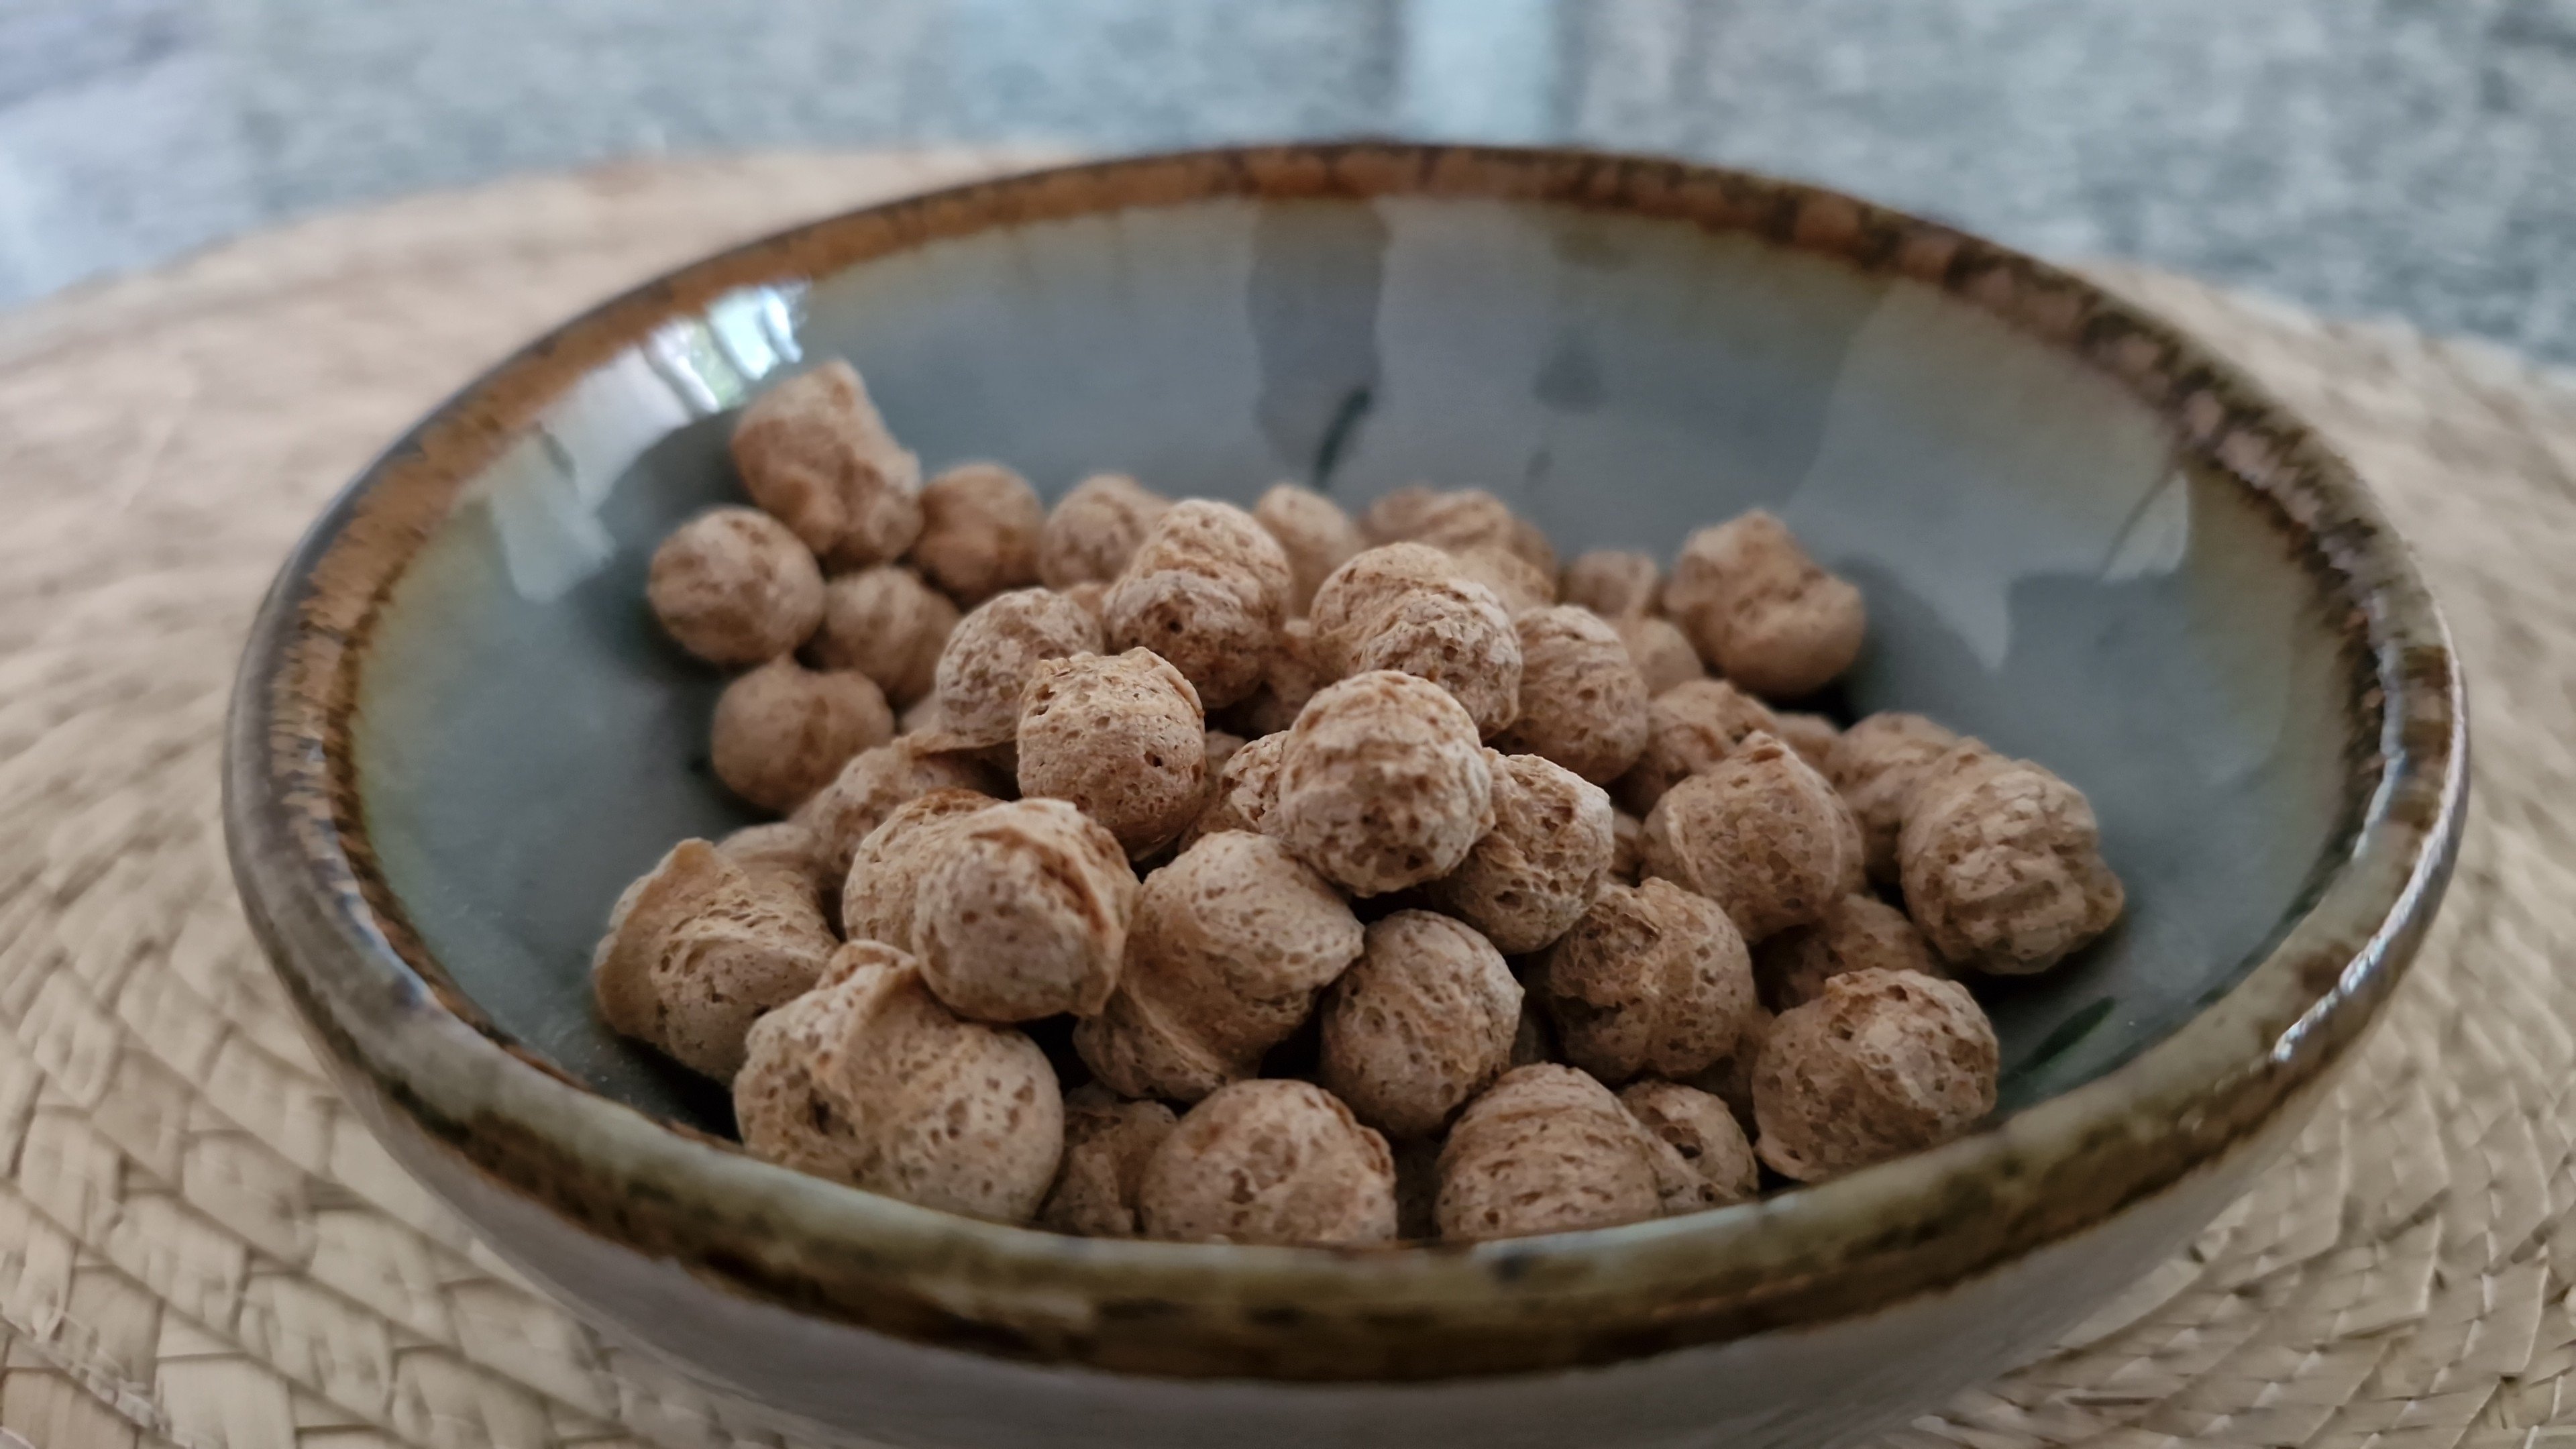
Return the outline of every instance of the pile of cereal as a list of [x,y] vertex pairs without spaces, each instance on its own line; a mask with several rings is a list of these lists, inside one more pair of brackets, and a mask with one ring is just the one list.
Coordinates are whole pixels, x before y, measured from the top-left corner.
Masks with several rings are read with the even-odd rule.
[[1123,475],[1087,478],[1049,510],[1011,469],[971,462],[923,482],[848,366],[834,362],[772,388],[740,417],[732,452],[753,507],[715,508],[678,529],[652,559],[649,604],[677,646],[737,674],[713,711],[712,766],[727,788],[780,821],[678,846],[618,900],[592,968],[600,1013],[616,1029],[731,1085],[744,1144],[761,1158],[937,1208],[1075,1233],[1266,1244],[1474,1240],[1610,1225],[1749,1199],[1770,1181],[1812,1182],[1955,1137],[1994,1110],[1998,1045],[1964,978],[2046,971],[2107,929],[2123,906],[2085,797],[2047,770],[1905,713],[1852,723],[1773,708],[1829,685],[1862,648],[1864,601],[1762,511],[1692,533],[1669,574],[1644,553],[1590,552],[1561,568],[1546,538],[1487,492],[1402,488],[1354,519],[1321,493],[1283,482],[1252,508],[1162,497]]

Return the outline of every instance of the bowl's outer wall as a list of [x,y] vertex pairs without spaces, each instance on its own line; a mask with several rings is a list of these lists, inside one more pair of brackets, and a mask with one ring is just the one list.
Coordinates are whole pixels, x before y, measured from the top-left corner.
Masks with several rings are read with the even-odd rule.
[[429,950],[492,1023],[595,1087],[658,1114],[721,1130],[723,1094],[602,1031],[589,1006],[586,957],[614,894],[674,841],[745,822],[707,774],[704,728],[718,680],[660,639],[642,603],[643,566],[658,537],[698,507],[740,499],[723,447],[731,410],[766,380],[825,356],[849,357],[926,467],[998,457],[1052,495],[1094,469],[1128,470],[1164,492],[1249,500],[1279,477],[1313,482],[1354,505],[1404,482],[1490,487],[1546,527],[1565,554],[1596,545],[1670,551],[1690,528],[1767,505],[1868,593],[1872,639],[1839,704],[1919,710],[2053,767],[2091,795],[2131,904],[2120,930],[2073,965],[1989,993],[2005,1048],[2007,1109],[2095,1077],[2182,1022],[2270,946],[2348,827],[2351,660],[2282,524],[2237,483],[2182,469],[2169,428],[2120,384],[1935,287],[1689,223],[1502,200],[1396,197],[1370,200],[1206,200],[1000,228],[896,253],[801,287],[740,292],[585,377],[487,470],[414,559],[375,629],[353,730],[367,827],[387,880]]

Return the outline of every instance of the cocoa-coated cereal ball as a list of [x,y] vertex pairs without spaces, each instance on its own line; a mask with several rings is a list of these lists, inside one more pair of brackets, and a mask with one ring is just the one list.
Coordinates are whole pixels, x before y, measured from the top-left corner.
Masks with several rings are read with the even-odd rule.
[[[1935,952],[1946,962],[1992,974],[2032,974],[2052,967],[2108,929],[2124,908],[2124,888],[2101,856],[2098,822],[2088,801],[2076,788],[2038,764],[1989,755],[1971,742],[1927,768],[1906,815],[1898,852],[1906,905]],[[1947,768],[1955,757],[1964,765],[1954,773]]]
[[1613,1226],[1653,1218],[1662,1212],[1666,1186],[1679,1172],[1670,1147],[1645,1129],[1602,1084],[1571,1066],[1537,1064],[1511,1069],[1460,1114],[1440,1155],[1435,1217],[1441,1239],[1456,1243]]
[[931,996],[912,958],[879,942],[843,945],[817,987],[763,1018],[750,1034],[749,1059],[734,1082],[734,1104],[745,1147],[762,1159],[932,1208],[1007,1222],[1025,1222],[1036,1210],[1053,1182],[1064,1142],[1063,1107],[1057,1080],[1043,1050],[1019,1031],[960,1019]]
[[1318,1080],[1366,1123],[1398,1139],[1434,1135],[1457,1108],[1501,1075],[1509,1063],[1523,993],[1495,946],[1471,927],[1445,916],[1421,910],[1398,911],[1366,926],[1364,954],[1327,989],[1320,1009],[1321,1051]]
[[1745,689],[1769,699],[1809,695],[1842,673],[1857,657],[1865,632],[1865,608],[1858,588],[1817,566],[1777,517],[1758,508],[1724,524],[1697,530],[1684,542],[1665,592],[1665,612],[1683,627],[1706,660]]
[[1316,650],[1312,626],[1307,618],[1292,618],[1284,624],[1267,665],[1263,682],[1254,693],[1234,707],[1229,718],[1247,738],[1255,739],[1288,729],[1314,693],[1332,680]]
[[1954,732],[1921,715],[1901,712],[1880,712],[1861,719],[1838,736],[1823,768],[1856,815],[1863,834],[1866,869],[1870,879],[1889,885],[1897,881],[1897,845],[1906,807],[1924,770],[1960,740]]
[[1024,799],[978,811],[935,833],[917,887],[912,934],[924,982],[952,1010],[971,1019],[1009,1023],[1065,1013],[1088,1017],[1100,1010],[1117,984],[1137,883],[1122,848],[1110,832],[1062,799]]
[[1129,855],[1144,856],[1174,839],[1200,814],[1206,803],[1205,728],[1196,692],[1180,672],[1149,650],[1135,649],[1116,656],[1089,655],[1038,662],[1023,693],[1018,730],[1018,782],[1023,796],[1045,796],[1070,801],[1109,829]]
[[1559,585],[1562,602],[1582,606],[1613,622],[1647,615],[1658,606],[1662,585],[1661,569],[1653,556],[1643,552],[1605,549],[1584,552],[1566,566]]
[[1206,804],[1183,838],[1184,848],[1207,836],[1225,831],[1264,833],[1277,799],[1278,766],[1289,739],[1285,732],[1262,736],[1239,747],[1218,772]]
[[1638,761],[1649,733],[1649,697],[1644,681],[1615,630],[1591,612],[1571,605],[1531,609],[1515,619],[1522,661],[1518,719],[1502,734],[1503,749],[1546,757],[1598,785],[1619,778]]
[[969,607],[999,592],[1038,584],[1038,547],[1047,512],[1031,486],[1016,472],[995,462],[970,462],[945,470],[921,489],[922,529],[910,555],[919,571],[959,603]]
[[1646,684],[1650,697],[1661,695],[1684,684],[1706,678],[1706,672],[1696,650],[1677,625],[1659,616],[1632,614],[1619,617],[1612,622],[1631,659]]
[[1822,777],[1776,738],[1758,731],[1719,764],[1672,787],[1645,818],[1644,841],[1645,871],[1715,900],[1748,940],[1757,943],[1782,930],[1820,921],[1828,907],[1859,886],[1858,837],[1840,800]]
[[822,623],[808,649],[815,665],[829,669],[858,671],[875,681],[895,707],[906,708],[931,695],[938,659],[960,616],[956,605],[906,567],[882,565],[835,576],[825,583]]
[[834,780],[808,800],[794,817],[811,831],[831,877],[845,877],[861,841],[902,804],[935,789],[952,788],[998,797],[1005,785],[988,768],[970,756],[929,748],[919,736],[907,735],[853,757]]
[[752,508],[717,508],[696,516],[669,535],[654,553],[648,572],[648,603],[665,630],[684,649],[707,662],[725,665],[753,665],[789,652],[812,633],[824,614],[824,582],[811,552],[778,521]]
[[1015,738],[1022,693],[1040,661],[1102,652],[1104,639],[1098,622],[1065,596],[1043,588],[1017,590],[997,595],[964,615],[950,636],[935,671],[936,691],[941,701],[943,733],[958,745],[979,747],[1006,744]]
[[914,928],[920,883],[924,873],[939,856],[933,847],[946,827],[1002,802],[972,789],[935,788],[897,805],[859,841],[842,876],[840,896],[844,935],[848,940],[875,940],[909,953],[915,949]]
[[1104,600],[1104,615],[1109,644],[1116,649],[1149,648],[1170,662],[1194,685],[1206,709],[1222,709],[1250,695],[1262,684],[1286,614],[1293,576],[1285,553],[1271,535],[1245,510],[1207,500],[1190,500],[1172,505],[1157,518]]
[[1414,540],[1456,553],[1481,545],[1495,545],[1511,550],[1553,577],[1558,567],[1554,552],[1544,533],[1516,515],[1501,500],[1483,489],[1434,490],[1417,485],[1396,489],[1373,503],[1361,520],[1362,530],[1374,544]]
[[781,656],[733,680],[718,697],[711,729],[711,764],[719,780],[744,800],[773,812],[790,812],[837,777],[842,768],[861,751],[883,745],[893,737],[893,718],[881,690],[866,676],[851,670],[812,671],[789,656]]
[[1684,779],[1712,768],[1755,732],[1776,732],[1777,720],[1768,707],[1723,679],[1692,680],[1654,697],[1649,705],[1647,739],[1635,765],[1614,784],[1614,795],[1623,808],[1643,817],[1670,787]]
[[1763,1047],[1753,1082],[1758,1154],[1763,1162],[1794,1181],[1812,1182],[1952,1139],[1992,1110],[1996,1101],[1999,1047],[1987,1018],[1963,986],[1915,973],[1870,970],[1830,977],[1819,998],[1779,1015]]
[[1651,1079],[1632,1084],[1618,1093],[1620,1102],[1645,1128],[1672,1146],[1692,1171],[1679,1194],[1667,1195],[1666,1212],[1689,1211],[1748,1200],[1758,1194],[1759,1166],[1752,1144],[1726,1103],[1710,1093],[1678,1083]]
[[731,1078],[744,1060],[746,1034],[761,1014],[804,993],[818,977],[837,944],[811,892],[775,873],[748,869],[701,840],[686,840],[621,895],[592,960],[592,985],[600,1014],[612,1029],[657,1048],[683,1065],[721,1081]]
[[1290,615],[1303,615],[1320,581],[1367,544],[1357,525],[1337,503],[1320,492],[1289,482],[1280,482],[1264,493],[1253,509],[1253,516],[1278,540],[1291,566],[1292,578],[1288,604]]
[[1057,1177],[1036,1218],[1039,1225],[1056,1231],[1092,1237],[1131,1238],[1139,1235],[1138,1206],[1146,1163],[1178,1121],[1172,1110],[1160,1102],[1120,1100],[1095,1083],[1065,1094],[1065,1146]]
[[1148,1158],[1139,1198],[1143,1231],[1155,1238],[1247,1244],[1369,1244],[1393,1241],[1397,1229],[1393,1159],[1384,1137],[1356,1122],[1348,1108],[1314,1084],[1290,1080],[1239,1082],[1217,1091],[1189,1111]]
[[1264,827],[1316,870],[1358,896],[1378,895],[1435,879],[1454,870],[1494,823],[1490,769],[1473,721],[1448,691],[1409,674],[1373,670],[1320,690],[1288,733],[1278,772],[1277,801]]
[[1536,951],[1563,935],[1597,898],[1616,854],[1615,825],[1607,794],[1571,771],[1535,755],[1488,754],[1495,823],[1450,874],[1424,887],[1428,901],[1482,931],[1499,950],[1514,956]]
[[760,508],[779,519],[817,556],[837,568],[858,568],[894,560],[911,547],[921,530],[918,459],[896,443],[854,369],[838,358],[773,386],[743,409],[731,438],[731,452],[747,493]]
[[1459,577],[1485,585],[1514,619],[1527,610],[1549,607],[1557,603],[1555,577],[1524,557],[1498,544],[1481,544],[1451,553]]
[[1062,591],[1084,583],[1106,584],[1118,577],[1151,526],[1170,502],[1123,474],[1104,473],[1087,476],[1057,502],[1041,529],[1038,553],[1039,578],[1046,586]]
[[1750,958],[1739,932],[1715,904],[1662,880],[1649,880],[1642,887],[1608,886],[1581,919],[1549,950],[1532,982],[1553,1022],[1564,1059],[1608,1082],[1623,1082],[1642,1073],[1680,1079],[1705,1070],[1733,1050],[1756,1001]]
[[1840,735],[1840,729],[1825,715],[1810,712],[1780,711],[1775,714],[1774,733],[1812,767],[1821,772],[1827,772],[1833,748]]
[[1783,931],[1763,943],[1754,953],[1755,973],[1767,1006],[1776,1011],[1786,1010],[1816,998],[1828,978],[1861,970],[1911,971],[1938,977],[1947,975],[1906,913],[1865,894],[1854,894],[1836,903],[1818,924]]

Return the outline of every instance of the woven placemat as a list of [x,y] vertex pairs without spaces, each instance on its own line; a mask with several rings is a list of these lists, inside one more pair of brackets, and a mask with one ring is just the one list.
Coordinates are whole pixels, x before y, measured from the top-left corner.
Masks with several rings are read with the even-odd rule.
[[[215,759],[226,684],[252,607],[294,534],[379,443],[508,346],[616,287],[741,235],[998,164],[994,157],[900,155],[661,163],[426,198],[308,223],[0,319],[0,1027],[17,1046],[0,1057],[0,1427],[40,1446],[775,1444],[666,1370],[603,1342],[501,1267],[391,1163],[327,1085],[241,923],[220,851]],[[2237,356],[2323,425],[2383,493],[2435,579],[2476,685],[2478,804],[2449,908],[2363,1060],[2291,1155],[2181,1256],[2037,1362],[1893,1436],[1898,1449],[2320,1445],[2428,1449],[2576,1441],[2576,1180],[2567,1097],[2576,1016],[2576,869],[2567,823],[2576,696],[2576,380],[2395,329],[2336,325],[2155,273],[2103,268],[2109,279]]]

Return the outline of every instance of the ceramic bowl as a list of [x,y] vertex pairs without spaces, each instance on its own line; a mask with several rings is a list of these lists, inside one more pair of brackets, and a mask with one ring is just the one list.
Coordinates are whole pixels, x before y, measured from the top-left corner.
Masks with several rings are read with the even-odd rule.
[[[2463,804],[2461,685],[2436,610],[2376,505],[2300,420],[2191,341],[2070,275],[1955,231],[1822,191],[1705,167],[1589,154],[1367,144],[1222,151],[1076,167],[946,191],[817,222],[686,267],[548,333],[440,407],[348,487],[286,565],[255,631],[234,701],[227,784],[232,856],[249,913],[326,1056],[394,1153],[517,1264],[586,1315],[799,1427],[915,1444],[1821,1445],[1904,1416],[2046,1344],[2203,1225],[2297,1125],[2403,971],[2441,891]],[[760,1164],[730,1145],[724,1097],[604,1033],[591,1013],[584,967],[612,898],[674,840],[740,824],[705,763],[713,678],[659,639],[641,601],[647,554],[683,516],[737,493],[723,447],[731,413],[777,375],[846,356],[927,466],[997,456],[1051,492],[1098,468],[1238,501],[1293,476],[1355,503],[1408,481],[1490,487],[1548,528],[1560,547],[1671,547],[1689,527],[1767,505],[1869,595],[1873,632],[1842,704],[1922,710],[2055,768],[2091,795],[2131,904],[2121,928],[2070,966],[1992,992],[2006,1062],[2002,1109],[1963,1141],[1749,1205],[1633,1226],[1462,1248],[1359,1252],[1079,1240],[941,1214]]]

